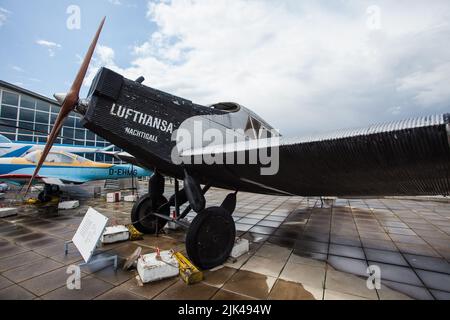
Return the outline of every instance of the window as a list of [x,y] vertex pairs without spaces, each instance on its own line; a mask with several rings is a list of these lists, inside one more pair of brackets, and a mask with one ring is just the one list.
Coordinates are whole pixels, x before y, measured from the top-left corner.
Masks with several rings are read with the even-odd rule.
[[79,118],[75,118],[75,124],[76,128],[84,129],[84,128],[81,124],[81,119]]
[[37,161],[38,152],[40,155],[40,152],[38,151],[34,151],[36,152],[32,152],[28,154],[24,157],[27,161],[34,163],[38,162]]
[[19,134],[32,134],[33,132],[33,124],[32,122],[28,122],[20,121],[18,126],[19,128],[18,130]]
[[34,122],[34,116],[35,112],[30,110],[24,109],[21,108],[19,114],[19,119],[22,121],[27,121]]
[[2,103],[11,105],[18,106],[19,97],[18,94],[11,93],[6,91],[3,91],[2,99]]
[[[0,128],[0,130],[1,132],[16,133],[16,121],[14,120],[15,121],[1,119]],[[15,138],[14,136],[14,138],[13,141]]]
[[272,132],[262,125],[261,122],[251,117],[249,117],[245,128],[245,135],[251,139],[262,139],[271,138],[272,136]]
[[95,139],[95,134],[93,132],[89,131],[87,131],[86,134],[86,139],[89,140],[94,141]]
[[245,135],[249,137],[251,139],[255,139],[257,138],[257,134],[254,127],[254,120],[252,117],[248,117],[247,123],[244,130],[245,131]]
[[4,105],[2,105],[0,114],[1,118],[7,118],[16,120],[17,118],[17,107],[12,107]]
[[74,127],[74,121],[75,119],[71,117],[67,117],[64,121],[64,126],[69,127]]
[[104,162],[105,160],[105,155],[103,154],[95,154],[95,161],[100,162]]
[[70,139],[62,139],[62,143],[66,145],[73,145],[74,143],[74,141]]
[[64,138],[68,138],[73,139],[74,137],[74,129],[65,127],[63,129],[63,133],[62,135]]
[[60,110],[60,107],[59,106],[51,105],[50,108],[52,113],[58,114]]
[[57,116],[56,114],[50,114],[50,124],[53,125],[55,123]]
[[77,154],[76,159],[76,160],[82,163],[90,162],[89,161],[89,160],[81,156],[78,156]]
[[86,141],[86,146],[95,146],[95,142],[91,141]]
[[35,130],[37,134],[41,134],[41,135],[45,134],[44,135],[49,133],[49,126],[47,125],[41,124],[37,124],[36,122],[35,126]]
[[75,132],[75,137],[76,139],[85,140],[85,130],[81,129],[76,129]]
[[[36,136],[35,134],[34,141],[37,143],[46,143],[47,141],[47,137],[45,136]],[[59,142],[54,142],[57,143]]]
[[33,141],[33,136],[31,135],[19,135],[18,137],[18,141],[31,142]]
[[37,110],[47,112],[49,112],[49,107],[50,107],[49,103],[39,100],[37,100],[36,109]]
[[72,163],[73,161],[73,159],[69,156],[62,153],[49,153],[45,161],[45,162],[52,163]]
[[49,115],[48,113],[40,112],[36,112],[35,118],[35,122],[44,123],[44,124],[48,124],[49,120]]
[[96,142],[96,146],[99,147],[103,148],[104,146],[105,148],[105,143],[101,142]]
[[30,97],[24,95],[23,94],[21,98],[21,102],[20,104],[22,108],[26,108],[33,109],[34,111],[35,107],[36,101]]

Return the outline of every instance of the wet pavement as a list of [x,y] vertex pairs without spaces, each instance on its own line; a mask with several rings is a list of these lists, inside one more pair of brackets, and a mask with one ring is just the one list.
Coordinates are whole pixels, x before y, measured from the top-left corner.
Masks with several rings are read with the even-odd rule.
[[[189,286],[177,278],[170,279],[139,286],[136,280],[136,271],[115,270],[108,262],[81,267],[81,290],[69,290],[66,286],[68,265],[82,263],[80,254],[71,245],[68,256],[64,255],[64,242],[71,239],[88,208],[92,207],[110,218],[109,224],[124,224],[130,222],[129,213],[133,203],[107,204],[103,198],[96,199],[85,197],[92,193],[88,187],[77,188],[78,196],[82,196],[81,205],[78,209],[57,212],[54,207],[21,206],[17,216],[0,219],[0,299],[293,299],[300,300],[325,299],[450,299],[450,204],[443,199],[433,200],[419,198],[353,199],[339,199],[322,205],[319,199],[296,197],[281,197],[240,193],[234,218],[236,222],[237,235],[250,241],[250,252],[235,261],[228,261],[225,265],[205,273],[205,279],[201,283]],[[184,251],[184,231],[168,231],[160,236],[146,235],[143,240],[118,243],[101,247],[95,258],[118,254],[120,264],[140,245],[145,253],[153,252],[157,246],[162,250],[171,249]],[[370,290],[367,285],[368,266],[377,266],[381,272],[381,289]],[[220,205],[227,192],[213,189],[207,195],[208,206]],[[13,205],[14,194],[7,193],[7,199],[0,201],[2,207]]]

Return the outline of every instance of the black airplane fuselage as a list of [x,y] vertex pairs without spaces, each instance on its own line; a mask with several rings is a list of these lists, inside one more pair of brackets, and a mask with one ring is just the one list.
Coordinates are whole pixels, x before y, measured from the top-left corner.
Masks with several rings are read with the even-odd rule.
[[[176,130],[195,131],[195,121],[205,128],[212,128],[218,131],[245,129],[249,122],[258,122],[257,127],[272,130],[271,126],[251,111],[241,106],[225,103],[207,107],[195,104],[190,101],[143,85],[128,79],[103,67],[93,81],[88,97],[88,105],[84,112],[84,126],[134,156],[140,166],[183,180],[185,168],[202,184],[209,184],[220,188],[266,194],[310,196],[378,196],[401,195],[448,195],[450,188],[450,114],[432,116],[371,126],[365,129],[345,130],[333,134],[295,139],[279,139],[279,170],[273,175],[261,175],[261,164],[248,163],[241,165],[235,163],[213,164],[200,163],[179,165],[173,161],[172,152],[180,146],[174,138]],[[249,140],[248,136],[235,134],[241,142]],[[203,141],[199,146],[202,153],[208,144]],[[262,141],[254,136],[251,141]]]

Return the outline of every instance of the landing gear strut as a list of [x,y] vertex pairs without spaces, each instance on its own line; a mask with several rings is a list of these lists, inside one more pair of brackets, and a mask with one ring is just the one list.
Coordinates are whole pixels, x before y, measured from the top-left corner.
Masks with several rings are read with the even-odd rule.
[[[163,196],[164,188],[164,179],[159,173],[155,173],[150,180],[149,193],[140,198],[135,204],[131,213],[131,218],[136,229],[144,233],[156,233],[164,227],[167,222],[171,221],[187,229],[186,240],[186,249],[189,257],[195,265],[201,269],[207,270],[223,264],[228,258],[234,245],[236,233],[235,225],[232,215],[236,206],[236,193],[230,193],[219,207],[205,208],[205,201],[204,194],[211,188],[207,184],[202,190],[195,179],[185,171],[184,188],[179,190],[178,180],[175,180],[175,194],[168,200]],[[190,225],[182,220],[192,210],[198,213]],[[170,206],[175,206],[176,217],[170,218]],[[180,214],[180,206],[186,203],[190,203],[186,209]]]

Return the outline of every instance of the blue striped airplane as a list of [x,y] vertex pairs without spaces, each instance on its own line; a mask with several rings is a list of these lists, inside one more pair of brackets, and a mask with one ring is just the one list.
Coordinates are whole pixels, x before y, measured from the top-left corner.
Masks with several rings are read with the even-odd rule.
[[[87,159],[78,155],[62,151],[51,151],[45,161],[39,174],[36,178],[36,183],[45,184],[44,190],[40,193],[38,198],[43,202],[50,200],[50,196],[59,191],[59,186],[70,184],[82,184],[89,181],[113,179],[121,179],[135,177],[151,176],[153,172],[131,164],[111,164],[96,162]],[[22,157],[16,157],[0,158],[0,181],[6,182],[18,185],[22,185],[29,181],[42,154],[42,150],[35,150]]]

